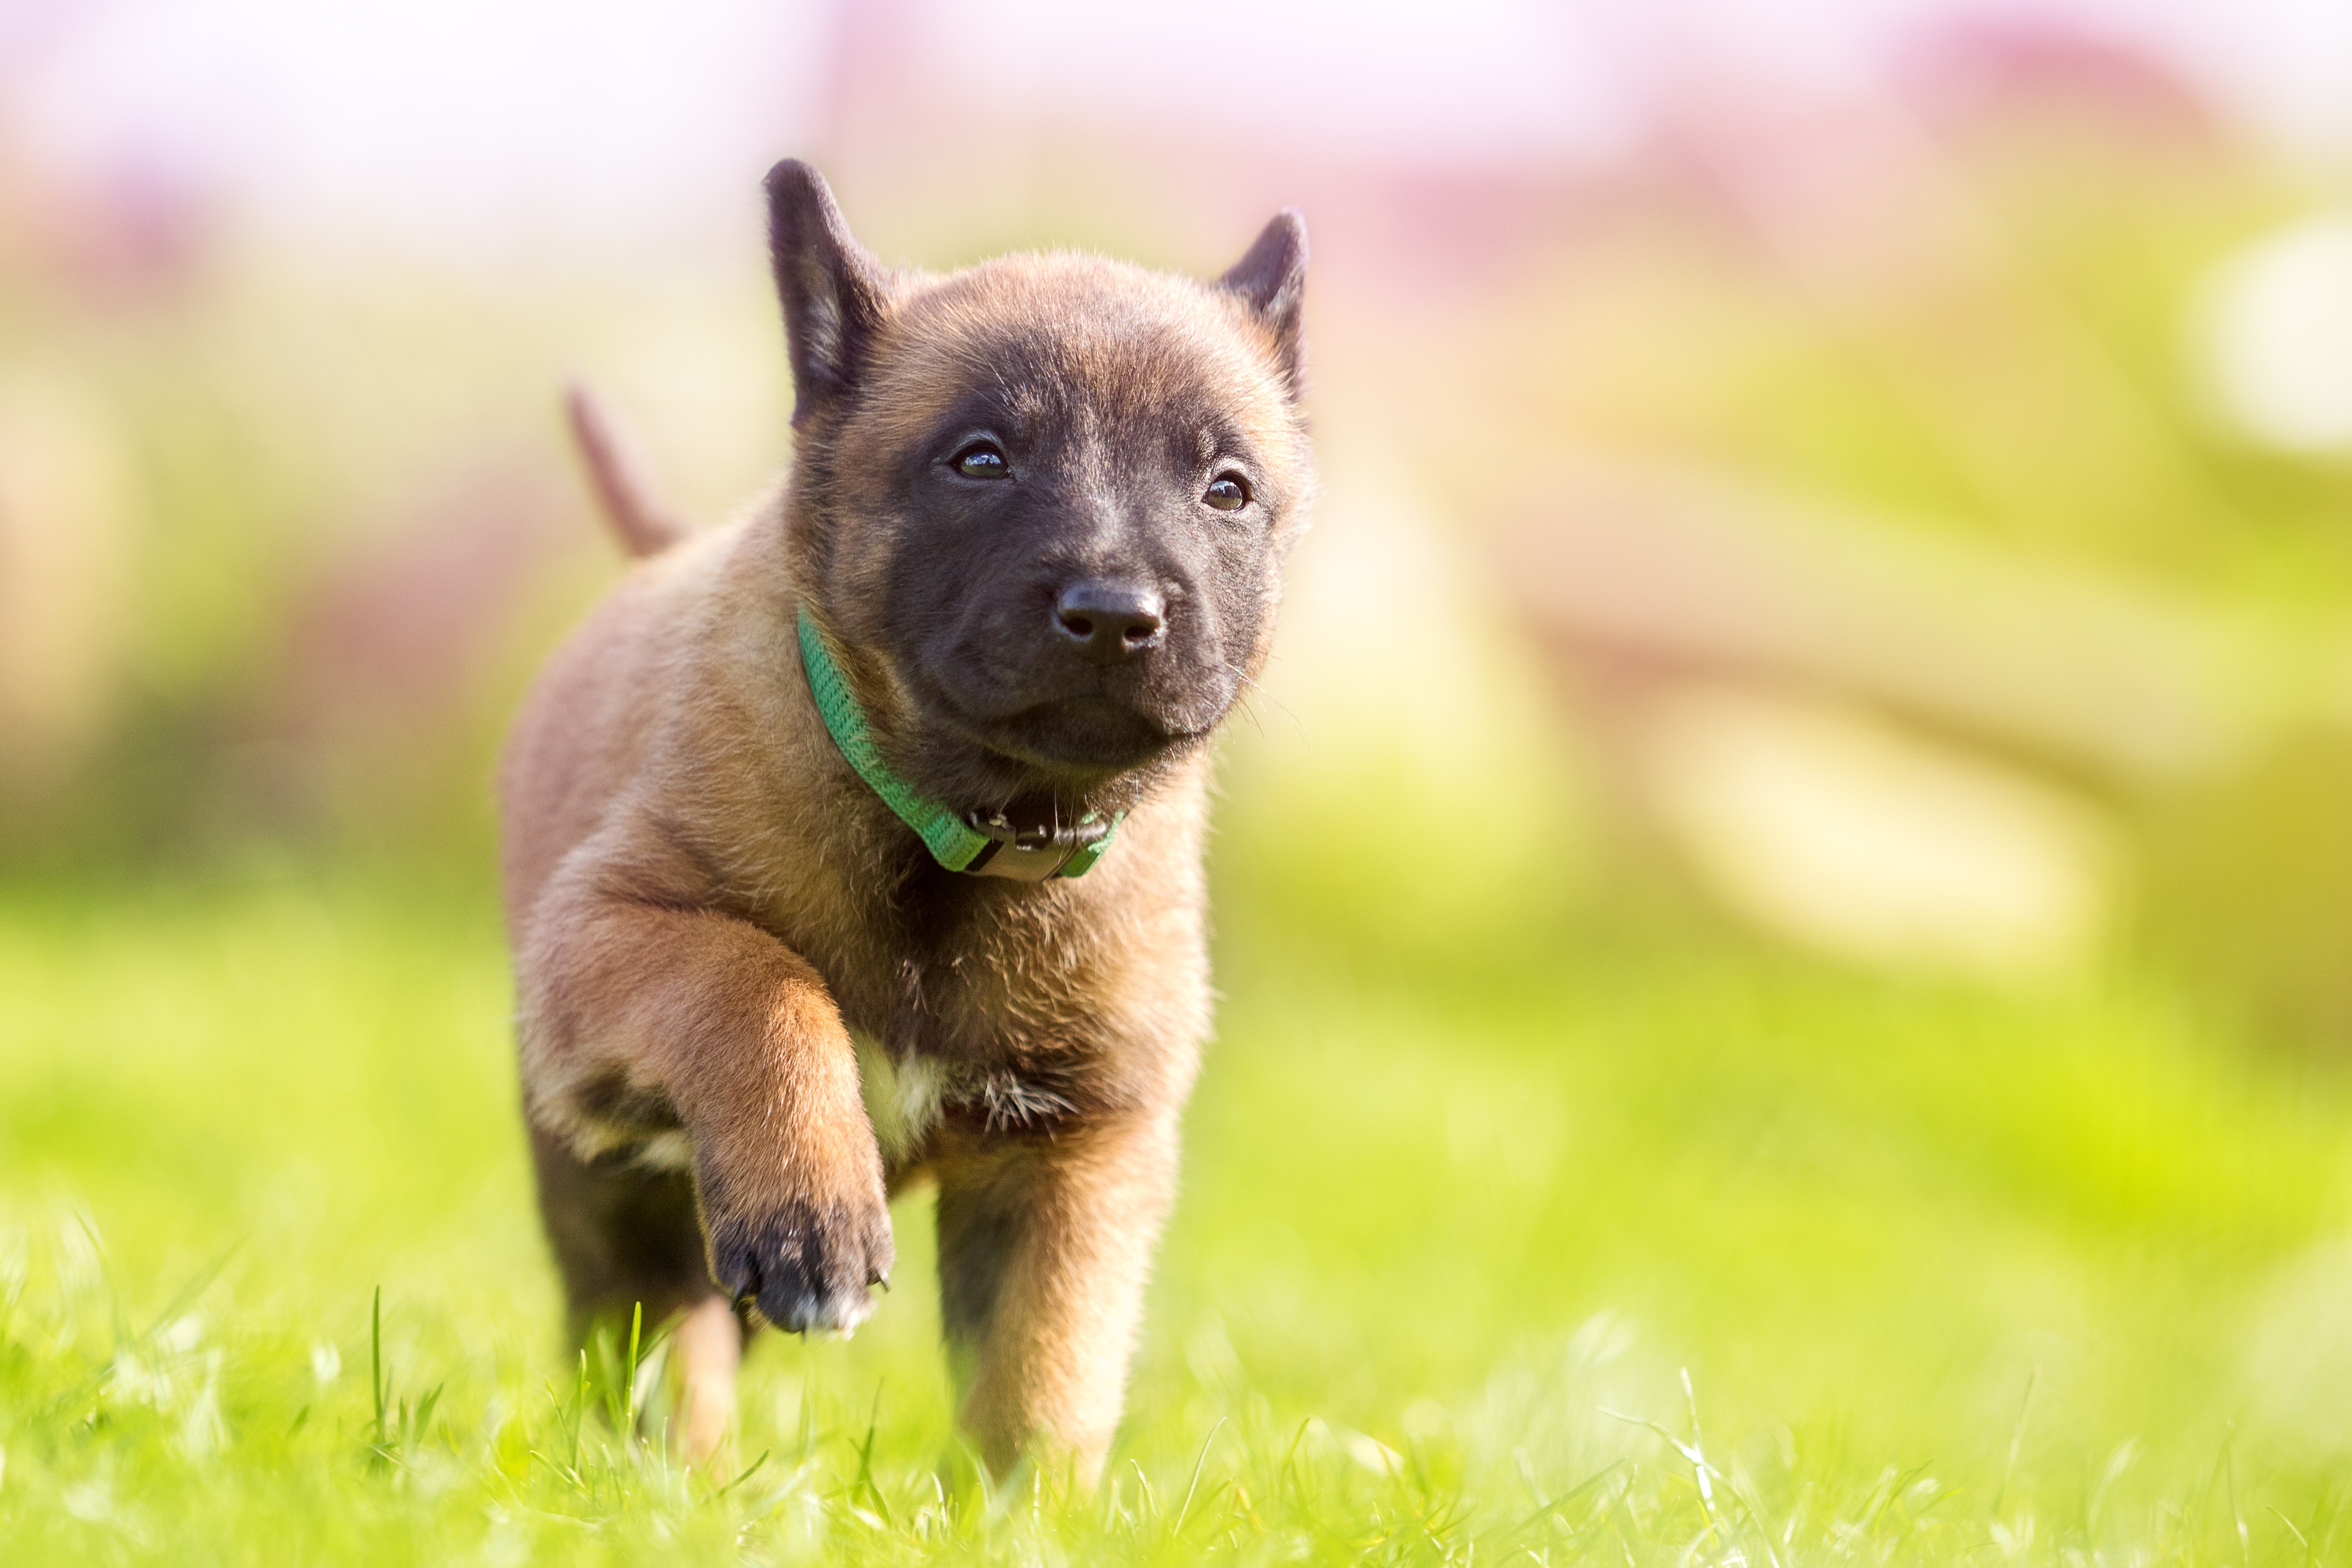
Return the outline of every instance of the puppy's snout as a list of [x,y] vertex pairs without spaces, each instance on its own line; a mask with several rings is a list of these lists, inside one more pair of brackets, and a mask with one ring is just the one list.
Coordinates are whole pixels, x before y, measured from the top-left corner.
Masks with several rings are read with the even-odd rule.
[[1131,584],[1087,578],[1068,585],[1057,598],[1055,614],[1055,626],[1081,656],[1096,664],[1109,665],[1128,660],[1161,643],[1165,634],[1165,600],[1159,592]]

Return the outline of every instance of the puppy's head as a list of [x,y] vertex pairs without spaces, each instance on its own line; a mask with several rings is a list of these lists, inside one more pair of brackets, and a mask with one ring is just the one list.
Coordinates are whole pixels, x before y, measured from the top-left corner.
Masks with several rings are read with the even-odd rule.
[[1123,806],[1213,731],[1263,663],[1279,590],[1279,566],[1315,486],[1298,400],[1306,236],[1295,212],[1277,216],[1235,268],[1212,285],[1074,254],[1005,258],[947,276],[887,272],[856,244],[819,175],[789,161],[769,174],[772,249],[793,363],[798,443],[789,521],[798,577],[885,749],[910,782],[960,809],[1008,809],[1017,819]]

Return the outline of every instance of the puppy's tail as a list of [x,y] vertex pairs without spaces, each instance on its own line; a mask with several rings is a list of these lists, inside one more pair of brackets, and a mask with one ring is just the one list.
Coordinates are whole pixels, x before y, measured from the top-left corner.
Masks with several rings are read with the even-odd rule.
[[640,558],[657,554],[687,538],[691,529],[655,498],[642,450],[605,405],[578,380],[567,383],[565,399],[569,424],[592,487],[607,521],[628,553]]

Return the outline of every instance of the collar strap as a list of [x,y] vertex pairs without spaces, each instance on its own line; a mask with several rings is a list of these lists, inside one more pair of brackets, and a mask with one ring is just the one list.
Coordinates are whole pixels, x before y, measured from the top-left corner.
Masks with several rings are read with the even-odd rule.
[[842,756],[890,810],[915,831],[940,866],[953,871],[1026,881],[1076,878],[1090,868],[1108,847],[1122,816],[1102,820],[1093,812],[1074,826],[1046,829],[1017,829],[999,814],[959,813],[915,790],[888,765],[824,634],[804,603],[798,610],[798,636],[803,668],[820,716]]

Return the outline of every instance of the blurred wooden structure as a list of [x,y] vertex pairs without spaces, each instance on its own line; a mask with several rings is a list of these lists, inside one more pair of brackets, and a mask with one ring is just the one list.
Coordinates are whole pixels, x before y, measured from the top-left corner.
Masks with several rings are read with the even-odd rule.
[[[1748,706],[1706,710],[1751,732],[1783,713],[1786,747],[1847,752],[1813,773],[1771,773],[1783,795],[1822,779],[1820,812],[1853,811],[1856,750],[1884,752],[1875,777],[1930,783],[1885,815],[1920,842],[1908,858],[1912,874],[1934,857],[2072,855],[2083,863],[2051,884],[2104,878],[2115,900],[2111,936],[2153,946],[2231,985],[2296,1031],[2352,1038],[2352,831],[2341,826],[2352,794],[2352,657],[2324,630],[2298,635],[2276,616],[2256,623],[2106,574],[1912,525],[1772,497],[1687,473],[1593,464],[1556,481],[1493,541],[1497,584],[1555,667],[1599,746],[1620,801],[1694,861],[1710,854],[1684,808],[1693,793],[1738,788],[1736,781],[1675,782],[1658,767],[1660,728],[1696,694],[1736,694]],[[1791,887],[1836,885],[1838,867],[1803,865],[1804,844],[1776,844]],[[2012,828],[1971,837],[1967,802],[2007,795]],[[1707,769],[1743,752],[1676,742],[1676,767]],[[2072,852],[2061,819],[2094,825]],[[1701,880],[1738,883],[1739,872],[1700,865]],[[1768,811],[1749,819],[1766,836],[1781,830]],[[1714,889],[1740,906],[1737,886]]]

